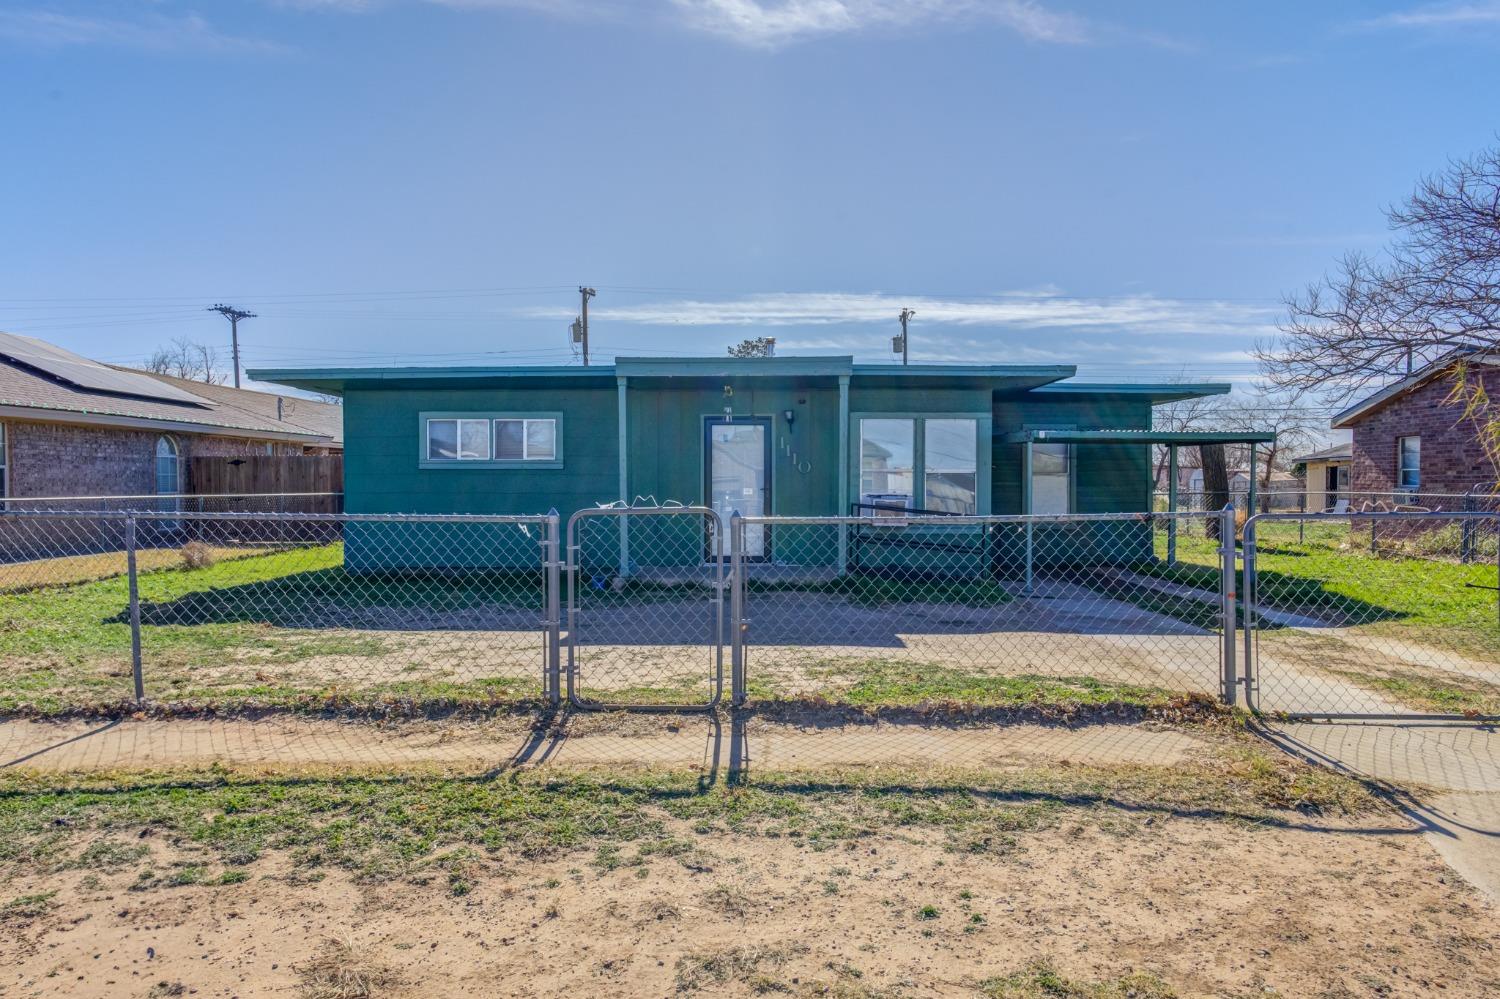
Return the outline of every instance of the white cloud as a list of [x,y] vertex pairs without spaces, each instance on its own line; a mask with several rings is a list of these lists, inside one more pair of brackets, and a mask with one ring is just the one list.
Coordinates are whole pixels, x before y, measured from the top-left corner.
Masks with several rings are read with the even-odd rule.
[[1434,4],[1425,5],[1402,11],[1398,11],[1365,21],[1364,25],[1368,27],[1433,29],[1470,27],[1489,25],[1500,26],[1500,0],[1481,0],[1481,2]]
[[946,22],[987,22],[1001,25],[1032,41],[1076,45],[1091,40],[1087,23],[1075,15],[1053,12],[1032,0],[671,0],[691,28],[747,46],[773,48],[807,39],[872,30],[890,30]]
[[[1261,336],[1273,333],[1280,310],[1271,306],[1222,301],[1183,300],[1142,295],[1095,299],[1028,291],[971,299],[899,296],[876,293],[773,293],[721,300],[679,299],[632,305],[597,305],[590,311],[602,321],[659,326],[783,326],[890,325],[902,307],[912,307],[922,325],[983,326],[1038,330],[1057,329],[1172,334],[1192,333]],[[535,318],[564,319],[572,315],[566,309],[530,310]]]
[[47,10],[0,10],[0,38],[30,45],[55,46],[107,45],[156,50],[238,51],[268,53],[284,52],[284,47],[269,41],[228,35],[214,28],[206,19],[194,14],[176,16],[153,14],[134,19],[125,19],[68,14]]
[[[1076,15],[1052,11],[1037,0],[634,0],[424,0],[432,4],[462,10],[526,10],[553,16],[576,17],[583,15],[629,20],[645,15],[747,47],[773,49],[804,40],[870,31],[893,30],[948,23],[1000,25],[1031,41],[1059,44],[1079,44],[1094,40],[1094,26]],[[270,0],[277,5],[353,13],[365,13],[398,0]]]

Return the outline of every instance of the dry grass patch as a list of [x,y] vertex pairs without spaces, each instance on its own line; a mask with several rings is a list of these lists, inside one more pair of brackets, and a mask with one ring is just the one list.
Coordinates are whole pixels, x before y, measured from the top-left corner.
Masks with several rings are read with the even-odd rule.
[[370,949],[357,945],[349,938],[329,938],[315,956],[297,969],[303,994],[308,999],[373,999],[402,984],[400,977],[376,957]]
[[676,988],[680,992],[690,992],[710,986],[723,986],[733,982],[749,984],[758,992],[776,991],[775,979],[765,974],[765,970],[780,968],[794,957],[807,952],[807,946],[798,944],[776,946],[756,945],[738,946],[720,950],[693,952],[678,959],[675,971]]

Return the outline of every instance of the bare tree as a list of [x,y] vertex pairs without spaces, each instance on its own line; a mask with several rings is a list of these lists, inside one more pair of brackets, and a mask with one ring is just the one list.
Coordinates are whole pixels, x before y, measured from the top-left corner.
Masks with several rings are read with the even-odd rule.
[[178,337],[167,345],[158,348],[151,356],[146,365],[147,371],[215,385],[222,384],[227,380],[227,374],[219,369],[220,360],[217,350],[213,347]]
[[1352,252],[1343,258],[1335,273],[1287,300],[1288,316],[1275,343],[1258,345],[1257,354],[1269,376],[1281,387],[1322,390],[1334,401],[1344,400],[1412,368],[1451,358],[1454,362],[1452,401],[1462,405],[1491,461],[1500,467],[1500,415],[1464,363],[1466,356],[1500,347],[1500,150],[1500,146],[1451,163],[1442,171],[1423,179],[1406,202],[1385,212],[1395,238],[1378,258]]
[[[1224,396],[1199,396],[1156,406],[1152,412],[1152,428],[1158,431],[1181,432],[1223,429],[1222,415],[1226,402]],[[1153,481],[1159,489],[1164,487],[1164,477],[1169,465],[1169,448],[1165,445],[1156,445],[1153,449],[1154,474]],[[1185,375],[1180,375],[1170,380],[1170,384],[1181,384],[1189,381]]]
[[746,339],[728,348],[728,354],[733,357],[772,357],[776,338],[760,336]]
[[1306,390],[1262,387],[1249,394],[1230,398],[1218,414],[1222,429],[1240,431],[1270,431],[1275,433],[1275,440],[1256,447],[1256,467],[1250,470],[1250,474],[1259,478],[1263,510],[1269,509],[1269,497],[1264,495],[1270,488],[1273,473],[1277,468],[1290,469],[1289,458],[1321,441],[1323,420],[1316,408],[1309,403]]

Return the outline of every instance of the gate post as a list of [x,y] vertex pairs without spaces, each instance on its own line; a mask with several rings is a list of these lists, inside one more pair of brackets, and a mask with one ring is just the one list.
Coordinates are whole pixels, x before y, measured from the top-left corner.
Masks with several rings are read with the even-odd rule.
[[561,560],[560,555],[560,535],[561,525],[559,513],[553,508],[547,516],[544,545],[545,624],[546,631],[543,687],[545,699],[550,707],[557,707],[561,702],[560,621],[561,608],[560,589]]
[[[1230,503],[1219,514],[1219,532],[1221,563],[1222,633],[1222,656],[1221,701],[1233,707],[1237,701],[1236,648],[1237,604],[1235,562],[1235,509]],[[1245,562],[1246,572],[1249,572],[1250,560],[1248,540],[1252,529],[1247,528],[1247,540]],[[1247,605],[1247,630],[1249,625]]]
[[131,636],[132,671],[135,701],[139,704],[145,700],[143,669],[136,547],[137,519],[132,513],[126,517],[124,527],[127,566],[129,615]]
[[742,516],[736,511],[731,516],[728,528],[731,564],[730,579],[731,704],[736,707],[743,706],[747,698],[745,678],[744,635],[746,624],[744,619],[745,593],[743,570],[744,523]]

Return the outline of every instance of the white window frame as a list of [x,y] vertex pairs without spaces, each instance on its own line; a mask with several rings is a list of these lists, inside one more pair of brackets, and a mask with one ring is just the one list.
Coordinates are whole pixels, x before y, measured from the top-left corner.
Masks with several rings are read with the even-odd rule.
[[[563,468],[563,412],[461,411],[434,411],[418,413],[418,467],[424,469],[477,468],[482,469]],[[434,458],[430,456],[429,425],[435,421],[484,421],[487,425],[489,441],[487,454],[482,458]],[[525,424],[548,421],[553,423],[553,454],[547,457],[495,458],[498,439],[498,423],[503,421],[523,421],[523,456],[529,448]],[[463,429],[460,423],[458,430],[460,441]]]
[[[557,440],[557,419],[550,417],[539,418],[523,417],[500,417],[492,420],[491,439],[492,454],[497,450],[499,439],[499,423],[520,423],[522,427],[521,441],[522,445],[522,457],[518,459],[502,459],[497,457],[492,460],[501,461],[524,461],[530,463],[556,460]],[[530,425],[547,423],[552,425],[553,446],[551,453],[533,456],[531,452]]]
[[[181,447],[177,440],[172,435],[160,434],[153,442],[152,452],[153,484],[153,493],[157,495],[180,495],[182,491]],[[159,454],[160,444],[165,441],[171,450],[173,489],[169,492],[163,492],[160,487],[161,476],[159,462],[166,456]]]
[[[979,443],[979,430],[977,422],[969,418],[926,417],[920,422],[918,431],[922,436],[921,489],[922,507],[932,510],[931,501],[927,496],[928,484],[928,477],[933,474],[972,474],[975,480],[973,492],[974,498],[974,510],[964,516],[979,516],[979,479],[980,473],[978,453]],[[971,456],[972,464],[971,468],[965,469],[934,467],[927,461],[927,425],[932,422],[967,422],[973,424],[975,436],[975,453]]]
[[[1396,438],[1396,486],[1398,491],[1405,492],[1418,492],[1421,487],[1421,435],[1403,435]],[[1405,446],[1407,441],[1413,441],[1416,445],[1416,464],[1412,471],[1415,477],[1415,481],[1409,484],[1404,481],[1406,469],[1405,460]]]
[[[1076,512],[1076,444],[1044,442],[1032,442],[1029,491],[1031,499],[1029,513],[1047,516],[1065,516]],[[1043,447],[1062,447],[1065,453],[1066,469],[1063,477],[1066,481],[1065,498],[1065,509],[1061,511],[1040,511],[1036,510],[1037,449]],[[1052,479],[1057,476],[1045,476]]]
[[926,420],[971,420],[975,422],[975,468],[976,516],[990,514],[991,495],[990,491],[992,472],[991,449],[992,414],[988,412],[894,412],[860,411],[849,413],[849,452],[851,491],[857,502],[864,502],[862,486],[863,420],[905,420],[913,422],[913,494],[911,502],[914,509],[925,509],[926,447]]

